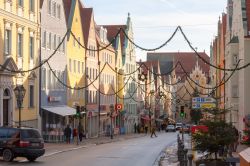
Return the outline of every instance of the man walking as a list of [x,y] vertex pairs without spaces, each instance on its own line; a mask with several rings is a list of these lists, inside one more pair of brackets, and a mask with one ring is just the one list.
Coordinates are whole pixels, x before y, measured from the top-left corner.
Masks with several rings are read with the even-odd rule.
[[156,128],[155,126],[154,126],[152,126],[151,133],[151,139],[153,136],[153,134],[156,138],[157,136],[155,132]]
[[69,126],[69,124],[68,124],[64,131],[64,134],[66,138],[66,143],[69,144],[70,144],[71,130]]

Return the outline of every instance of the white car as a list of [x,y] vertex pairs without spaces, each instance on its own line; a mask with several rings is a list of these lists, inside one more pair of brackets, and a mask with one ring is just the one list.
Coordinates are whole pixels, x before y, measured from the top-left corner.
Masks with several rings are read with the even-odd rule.
[[176,130],[178,130],[182,128],[182,123],[176,123]]
[[170,131],[174,131],[175,133],[176,129],[174,125],[168,125],[165,130],[166,132]]

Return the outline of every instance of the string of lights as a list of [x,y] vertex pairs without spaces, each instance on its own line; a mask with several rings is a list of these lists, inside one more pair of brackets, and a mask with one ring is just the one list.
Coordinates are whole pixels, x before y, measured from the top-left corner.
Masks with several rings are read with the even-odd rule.
[[66,37],[69,32],[69,30],[67,30],[67,31],[62,39],[56,48],[50,56],[46,59],[42,61],[36,66],[31,69],[25,70],[16,70],[18,71],[10,69],[7,67],[1,64],[0,65],[1,69],[3,69],[10,72],[17,73],[24,73],[31,72],[40,68],[46,63],[53,57],[64,42],[64,41]]
[[212,64],[209,62],[205,60],[206,59],[202,57],[196,50],[192,45],[191,43],[184,32],[180,26],[179,25],[179,29],[185,40],[189,46],[195,53],[199,58],[200,59],[205,63],[210,66],[216,69],[226,71],[230,71],[241,70],[249,66],[250,64],[250,63],[248,63],[238,68],[238,67],[235,69],[222,68]]

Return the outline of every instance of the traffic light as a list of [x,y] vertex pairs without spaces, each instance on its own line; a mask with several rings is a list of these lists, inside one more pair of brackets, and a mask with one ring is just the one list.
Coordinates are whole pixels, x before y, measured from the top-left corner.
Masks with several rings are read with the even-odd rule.
[[184,107],[185,106],[181,106],[180,117],[184,118],[183,117],[185,116]]
[[79,118],[80,116],[80,111],[81,113],[80,106],[76,106],[76,118]]

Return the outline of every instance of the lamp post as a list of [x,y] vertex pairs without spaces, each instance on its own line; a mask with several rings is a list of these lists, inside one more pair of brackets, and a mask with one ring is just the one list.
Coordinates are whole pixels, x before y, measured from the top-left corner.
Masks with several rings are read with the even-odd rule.
[[[147,107],[147,74],[143,72],[140,74],[138,74],[138,79],[146,84],[143,86],[146,88],[144,89],[145,91],[145,97],[144,108],[146,111]],[[150,109],[149,111],[149,118],[150,116]],[[151,118],[150,120],[150,125],[151,123]]]
[[26,89],[22,86],[24,85],[17,85],[14,90],[14,91],[16,98],[17,102],[17,105],[19,109],[19,129],[21,126],[21,111],[24,95],[25,97]]
[[112,126],[112,121],[114,110],[114,106],[112,103],[110,106],[110,118],[111,122],[110,129],[110,135],[112,140],[113,138],[113,126],[112,128],[113,124]]

